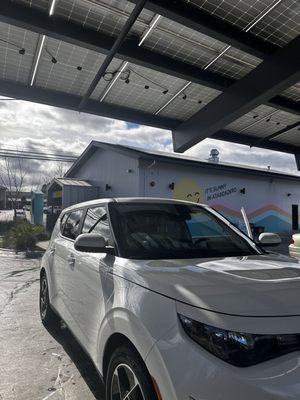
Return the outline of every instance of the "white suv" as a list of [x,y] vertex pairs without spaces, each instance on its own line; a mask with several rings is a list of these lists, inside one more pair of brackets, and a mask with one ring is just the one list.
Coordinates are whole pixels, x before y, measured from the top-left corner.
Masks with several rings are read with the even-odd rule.
[[63,211],[54,229],[48,249],[43,257],[41,271],[40,311],[43,324],[55,324],[60,316],[89,355],[106,384],[106,400],[254,400],[299,399],[300,395],[300,270],[297,260],[264,251],[263,246],[279,243],[275,234],[261,234],[259,246],[209,207],[191,203],[161,199],[109,199],[82,203]]

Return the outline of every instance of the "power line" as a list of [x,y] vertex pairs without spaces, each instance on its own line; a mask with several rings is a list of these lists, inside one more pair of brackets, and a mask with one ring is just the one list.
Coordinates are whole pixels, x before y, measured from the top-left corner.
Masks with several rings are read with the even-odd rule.
[[7,158],[12,158],[27,159],[43,161],[62,162],[72,162],[72,163],[78,158],[75,156],[68,155],[66,156],[60,154],[50,153],[37,152],[23,151],[8,149],[1,149],[0,147],[0,157]]
[[27,150],[11,149],[0,147],[0,151],[3,152],[12,152],[17,154],[32,155],[54,156],[56,157],[63,158],[70,158],[77,159],[78,156],[71,154],[62,154],[46,152],[42,152]]
[[15,154],[1,154],[0,152],[0,157],[7,158],[16,158],[23,159],[38,160],[43,161],[62,162],[67,162],[72,163],[76,160],[57,158],[53,158],[34,156],[27,156]]

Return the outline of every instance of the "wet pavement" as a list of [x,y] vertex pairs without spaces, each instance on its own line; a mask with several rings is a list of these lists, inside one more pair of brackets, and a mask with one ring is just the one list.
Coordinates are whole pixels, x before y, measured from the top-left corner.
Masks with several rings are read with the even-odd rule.
[[17,255],[13,252],[5,250],[0,250],[0,400],[82,400],[105,399],[102,383],[93,365],[80,346],[72,336],[68,330],[59,328],[54,331],[47,331],[40,322],[38,307],[39,275],[40,258],[36,258],[37,254],[32,254],[27,259],[23,253]]

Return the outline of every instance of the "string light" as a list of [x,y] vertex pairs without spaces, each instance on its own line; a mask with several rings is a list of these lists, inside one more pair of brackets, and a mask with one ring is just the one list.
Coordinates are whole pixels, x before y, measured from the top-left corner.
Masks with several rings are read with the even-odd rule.
[[51,58],[51,62],[55,64],[57,63],[57,60],[48,49],[47,46],[45,50],[47,53]]
[[20,46],[15,43],[8,41],[4,39],[0,38],[0,42],[2,42],[6,44],[8,44],[12,46],[17,48],[20,55],[24,55],[25,53],[25,48],[24,48]]

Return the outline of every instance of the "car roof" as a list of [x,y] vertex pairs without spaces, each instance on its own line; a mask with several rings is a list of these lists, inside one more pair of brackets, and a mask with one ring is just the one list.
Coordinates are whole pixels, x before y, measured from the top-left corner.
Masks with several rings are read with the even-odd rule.
[[205,204],[200,204],[186,201],[182,200],[164,198],[144,197],[123,197],[121,198],[111,198],[97,199],[84,202],[76,204],[64,209],[63,213],[67,212],[86,207],[88,207],[100,204],[107,204],[112,202],[121,203],[149,203],[180,204],[184,204],[204,206],[207,207]]

